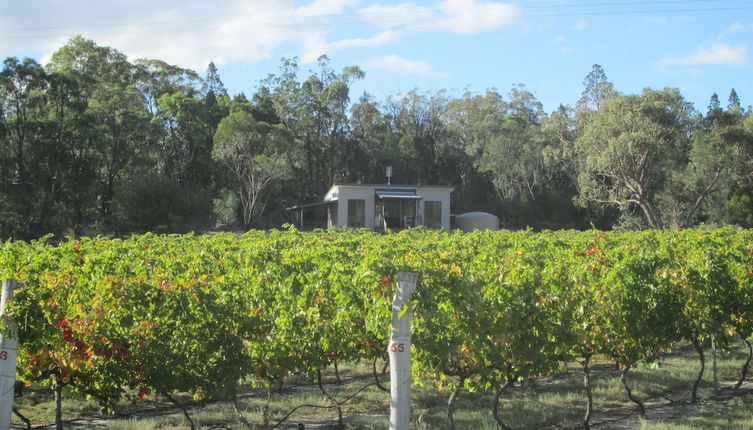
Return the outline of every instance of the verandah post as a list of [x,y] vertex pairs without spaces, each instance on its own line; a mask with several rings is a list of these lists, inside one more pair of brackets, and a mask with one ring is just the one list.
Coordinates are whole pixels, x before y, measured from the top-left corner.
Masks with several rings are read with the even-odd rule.
[[392,325],[391,339],[388,345],[388,350],[390,365],[391,397],[389,430],[409,430],[410,418],[410,394],[411,372],[410,354],[411,336],[410,321],[413,313],[410,303],[410,299],[415,290],[417,278],[417,274],[410,272],[399,272],[397,278],[397,285],[393,302]]

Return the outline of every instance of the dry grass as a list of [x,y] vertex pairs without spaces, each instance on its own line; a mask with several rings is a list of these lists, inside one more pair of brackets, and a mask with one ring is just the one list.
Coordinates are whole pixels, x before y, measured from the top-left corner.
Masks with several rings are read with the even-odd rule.
[[[628,378],[634,393],[647,401],[649,420],[645,421],[632,412],[634,407],[628,400],[620,383],[618,371],[607,361],[596,362],[592,373],[595,413],[592,419],[595,428],[608,429],[678,430],[699,429],[753,429],[753,395],[747,394],[750,389],[735,394],[728,387],[714,392],[711,368],[711,352],[707,354],[708,365],[700,392],[702,401],[699,405],[673,404],[667,398],[680,399],[689,390],[698,371],[698,360],[692,348],[682,348],[664,359],[660,366],[640,366],[630,372]],[[585,406],[581,374],[577,363],[573,363],[564,374],[554,378],[538,380],[531,386],[517,386],[503,396],[500,405],[500,414],[507,424],[516,428],[577,428],[582,422]],[[118,417],[100,416],[94,404],[83,399],[67,399],[64,404],[66,420],[74,420],[69,428],[101,428],[121,430],[178,429],[188,428],[180,412],[161,399],[153,398],[150,402],[122,403],[119,408],[122,415]],[[389,395],[372,386],[364,387],[373,382],[368,364],[341,364],[342,383],[337,384],[331,371],[324,374],[326,388],[340,401],[362,390],[342,407],[347,429],[388,429]],[[437,392],[430,383],[422,387],[414,387],[412,409],[414,428],[423,430],[448,428],[446,413],[449,392]],[[301,405],[327,406],[327,400],[310,381],[300,378],[290,378],[280,392],[274,394],[270,406],[272,423],[280,420],[290,411]],[[491,430],[499,428],[491,415],[493,396],[489,393],[466,393],[461,394],[456,407],[455,420],[457,429]],[[238,429],[245,428],[228,401],[217,401],[192,405],[191,412],[194,421],[204,429],[213,427]],[[16,407],[37,425],[50,424],[54,415],[51,393],[47,389],[36,388],[16,402]],[[303,423],[308,428],[336,428],[337,415],[334,409],[303,407],[294,412],[279,428],[297,428],[297,423]],[[736,379],[745,355],[740,345],[734,344],[728,352],[718,352],[718,374],[723,386],[730,387]],[[262,410],[267,400],[266,392],[248,388],[239,401],[240,409],[247,420],[257,425],[261,423]],[[191,397],[183,396],[184,401],[189,402]],[[15,427],[22,428],[19,420]]]

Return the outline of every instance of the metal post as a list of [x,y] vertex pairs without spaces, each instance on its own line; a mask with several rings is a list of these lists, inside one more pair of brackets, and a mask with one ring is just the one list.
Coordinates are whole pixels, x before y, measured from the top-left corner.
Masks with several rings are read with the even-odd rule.
[[398,272],[397,286],[393,302],[392,329],[391,338],[388,347],[390,365],[391,397],[389,430],[409,430],[410,416],[410,393],[411,371],[410,355],[411,335],[410,321],[412,317],[412,309],[409,301],[415,290],[417,278],[417,274],[409,272]]
[[4,279],[2,283],[2,295],[0,298],[0,319],[5,321],[5,325],[0,327],[0,429],[9,429],[10,427],[14,396],[14,390],[16,371],[17,347],[18,327],[14,322],[5,320],[6,310],[6,303],[12,300],[14,290],[18,284],[17,280],[9,279]]

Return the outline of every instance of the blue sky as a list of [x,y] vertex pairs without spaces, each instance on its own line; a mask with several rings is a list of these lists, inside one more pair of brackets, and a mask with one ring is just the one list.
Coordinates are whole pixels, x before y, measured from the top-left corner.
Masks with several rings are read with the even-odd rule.
[[744,105],[753,104],[753,62],[749,46],[753,40],[753,0],[493,0],[379,1],[351,0],[264,1],[254,0],[143,0],[117,1],[7,0],[0,15],[0,57],[29,56],[43,62],[72,35],[78,34],[124,52],[130,58],[156,58],[203,73],[210,60],[215,62],[230,93],[253,93],[259,80],[278,71],[281,57],[297,57],[303,74],[316,67],[316,58],[326,53],[335,69],[358,64],[366,73],[365,79],[353,85],[353,100],[366,90],[378,100],[416,88],[426,91],[448,90],[452,94],[461,94],[466,88],[478,93],[493,87],[504,93],[514,84],[524,83],[551,112],[560,104],[574,104],[580,96],[583,80],[595,62],[601,65],[619,92],[636,94],[643,88],[675,87],[702,112],[715,91],[725,105],[731,87],[736,89]]

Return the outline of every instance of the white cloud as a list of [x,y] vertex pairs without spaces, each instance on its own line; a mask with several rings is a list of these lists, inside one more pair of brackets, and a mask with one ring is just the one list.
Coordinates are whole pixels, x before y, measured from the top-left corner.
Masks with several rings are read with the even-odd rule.
[[173,64],[202,71],[211,60],[219,64],[235,62],[253,62],[273,56],[278,48],[288,43],[299,47],[302,59],[313,60],[326,51],[328,31],[326,25],[333,15],[341,14],[358,5],[358,0],[310,0],[303,6],[297,8],[295,0],[225,0],[208,3],[202,0],[132,0],[128,2],[64,2],[60,0],[26,0],[22,6],[17,1],[0,15],[0,30],[0,44],[0,56],[15,55],[36,55],[47,58],[73,35],[78,34],[96,41],[99,45],[112,47],[124,53],[132,60],[139,58],[157,58]]
[[666,72],[671,66],[691,66],[714,65],[737,65],[739,66],[748,64],[747,46],[743,45],[734,47],[720,43],[715,43],[708,47],[703,47],[697,50],[696,52],[685,57],[669,57],[662,59],[657,62],[657,68],[661,71]]
[[567,38],[563,35],[557,35],[553,40],[558,43],[563,43],[567,41]]
[[359,14],[362,20],[384,28],[404,28],[416,31],[430,31],[443,30],[461,34],[469,34],[495,30],[518,22],[520,17],[520,8],[513,4],[493,1],[485,2],[474,0],[445,0],[437,4],[436,8],[421,6],[411,2],[388,6],[376,5],[360,9]]
[[586,19],[581,18],[572,26],[573,30],[578,31],[583,31],[589,28],[591,26],[590,25]]
[[[361,0],[218,0],[209,3],[204,0],[132,0],[128,2],[68,2],[61,0],[24,0],[24,2],[10,2],[0,15],[0,58],[15,55],[47,59],[73,35],[80,34],[102,46],[108,46],[123,52],[132,61],[138,58],[157,58],[178,66],[191,68],[201,72],[211,60],[219,65],[231,63],[250,63],[281,55],[298,55],[303,63],[313,61],[321,54],[349,48],[375,48],[397,42],[409,31],[445,31],[464,34],[494,30],[513,23],[519,19],[519,8],[511,4],[492,0],[434,0],[430,7],[407,1],[390,5],[369,5]],[[333,24],[353,22],[354,18],[384,28],[371,37],[342,37],[333,40]],[[288,52],[279,53],[283,46]]]
[[370,47],[372,48],[384,46],[386,44],[397,42],[402,36],[402,31],[387,30],[370,38],[359,38],[339,40],[339,41],[328,43],[327,48],[328,52],[343,49],[359,47]]
[[358,13],[362,20],[384,28],[392,28],[409,25],[414,25],[418,22],[437,19],[438,15],[435,10],[424,6],[419,6],[414,3],[402,3],[396,5],[388,6],[376,5],[360,9]]
[[431,65],[427,62],[423,61],[418,61],[406,59],[397,55],[386,55],[372,58],[363,62],[361,65],[364,69],[381,69],[400,74],[407,75],[434,76],[438,75],[432,69]]
[[520,9],[512,4],[497,2],[478,2],[474,0],[446,0],[439,4],[439,8],[446,18],[438,21],[439,27],[452,32],[464,34],[469,34],[498,29],[506,25],[514,24],[518,21]]
[[739,22],[735,22],[727,28],[726,33],[733,33],[745,30],[748,26],[746,26]]

